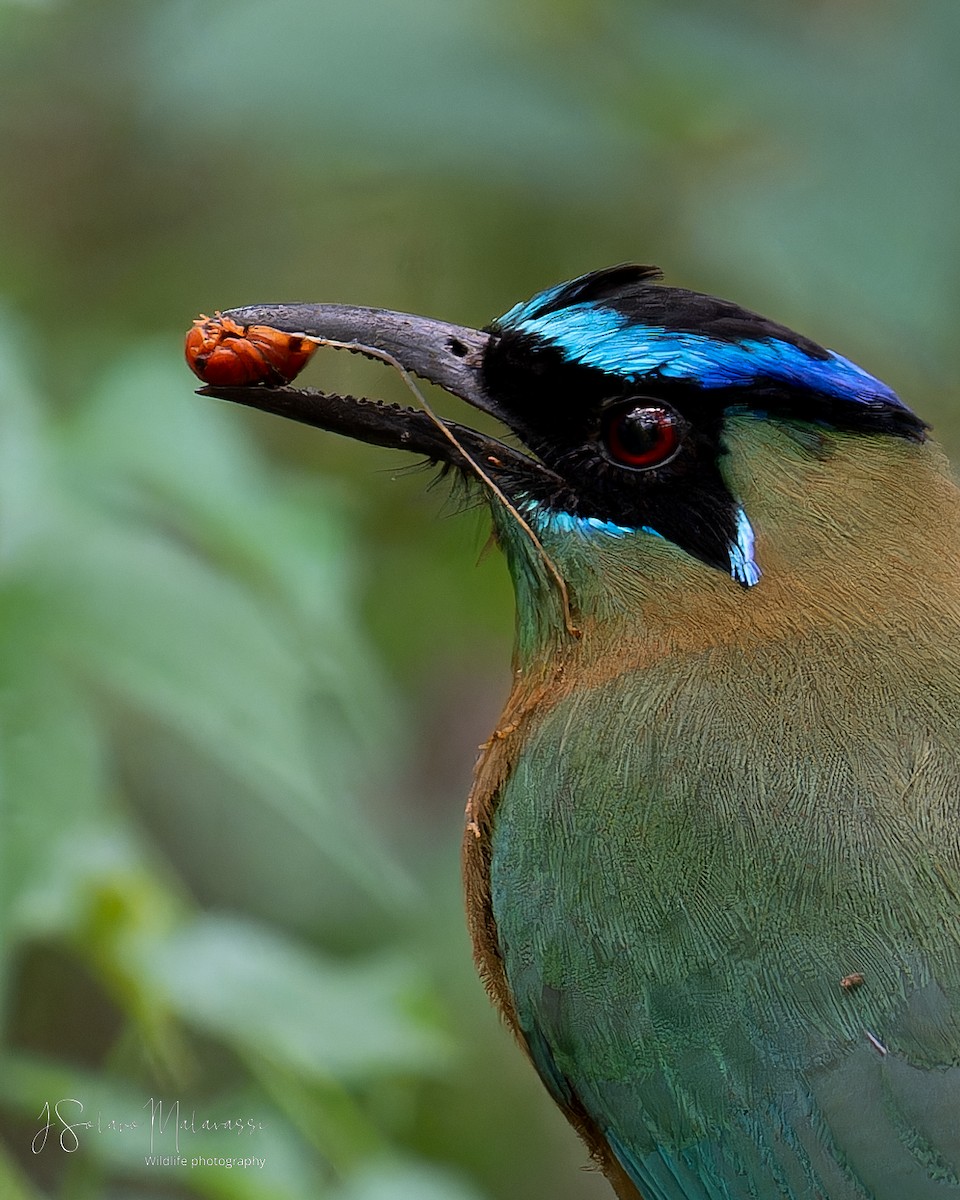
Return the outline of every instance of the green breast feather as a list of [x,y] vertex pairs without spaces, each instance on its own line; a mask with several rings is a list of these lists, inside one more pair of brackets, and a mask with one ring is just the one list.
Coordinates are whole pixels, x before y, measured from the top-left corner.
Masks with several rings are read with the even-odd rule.
[[915,648],[894,689],[882,666],[892,655],[866,644],[814,645],[805,641],[754,650],[716,649],[573,693],[546,715],[526,742],[497,809],[492,862],[493,907],[507,976],[530,1052],[552,1094],[563,1103],[574,1094],[602,1131],[646,1200],[788,1197],[797,1200],[921,1200],[960,1195],[960,783],[956,753],[960,672]]

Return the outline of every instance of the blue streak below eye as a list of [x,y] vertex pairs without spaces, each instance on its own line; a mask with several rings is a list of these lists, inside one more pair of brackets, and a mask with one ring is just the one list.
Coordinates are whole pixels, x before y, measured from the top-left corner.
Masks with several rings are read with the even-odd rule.
[[[574,535],[590,538],[602,535],[619,538],[639,532],[658,538],[663,538],[662,534],[648,525],[636,529],[594,517],[581,517],[570,513],[545,510],[531,500],[520,506],[541,537],[545,534]],[[754,558],[755,539],[753,528],[744,510],[737,508],[736,540],[728,548],[731,578],[748,587],[754,587],[760,580],[762,573]]]
[[792,343],[776,339],[746,339],[728,342],[702,334],[639,324],[611,308],[593,304],[577,304],[539,317],[525,314],[536,311],[549,297],[547,293],[533,302],[516,306],[499,321],[500,326],[539,337],[561,349],[573,361],[636,381],[654,375],[668,379],[687,380],[705,388],[748,387],[763,379],[806,388],[859,403],[884,402],[906,410],[906,406],[889,387],[846,358],[829,351],[826,359],[814,358]]
[[737,530],[735,543],[729,547],[730,571],[733,578],[748,587],[754,587],[759,581],[762,574],[754,558],[755,537],[752,526],[743,509],[737,508]]
[[[527,515],[541,533],[594,535],[601,534],[616,537],[621,537],[638,531],[632,528],[594,517],[581,517],[569,513],[544,510],[532,502],[525,507]],[[660,537],[653,529],[644,526],[642,531]]]
[[651,527],[643,526],[638,529],[595,517],[582,517],[570,513],[545,509],[532,500],[528,500],[520,506],[527,519],[532,523],[539,534],[551,533],[556,534],[578,534],[582,536],[594,536],[600,534],[618,538],[639,532],[659,538],[664,536]]

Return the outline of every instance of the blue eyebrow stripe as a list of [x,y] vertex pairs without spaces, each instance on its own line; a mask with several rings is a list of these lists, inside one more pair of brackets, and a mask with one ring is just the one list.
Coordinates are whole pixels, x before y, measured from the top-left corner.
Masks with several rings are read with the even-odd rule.
[[727,341],[692,332],[639,324],[615,309],[592,303],[577,304],[539,316],[531,315],[549,301],[549,292],[515,307],[496,323],[500,328],[538,337],[562,350],[571,361],[637,381],[650,376],[687,381],[708,389],[746,387],[765,381],[809,389],[841,399],[868,405],[882,403],[910,411],[891,388],[846,358],[829,350],[823,359],[812,357],[794,344],[775,338]]

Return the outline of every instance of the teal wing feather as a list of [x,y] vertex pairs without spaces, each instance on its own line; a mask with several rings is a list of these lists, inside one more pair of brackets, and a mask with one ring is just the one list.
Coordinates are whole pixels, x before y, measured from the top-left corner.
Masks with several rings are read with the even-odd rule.
[[[491,883],[500,948],[522,1031],[541,1076],[557,1101],[586,1110],[646,1200],[719,1200],[784,1197],[794,1200],[935,1200],[960,1194],[960,665],[916,650],[897,679],[870,646],[832,648],[807,645],[756,652],[750,661],[721,650],[576,692],[552,710],[528,739],[500,800],[494,832]],[[840,986],[851,975],[864,976],[860,986]]]

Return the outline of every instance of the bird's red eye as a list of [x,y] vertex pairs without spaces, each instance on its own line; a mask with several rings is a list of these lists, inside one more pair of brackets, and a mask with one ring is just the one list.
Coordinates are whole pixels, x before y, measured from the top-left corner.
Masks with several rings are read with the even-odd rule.
[[670,406],[643,398],[619,405],[606,413],[603,425],[603,443],[608,457],[618,465],[640,470],[662,465],[674,457],[681,445],[682,419]]

